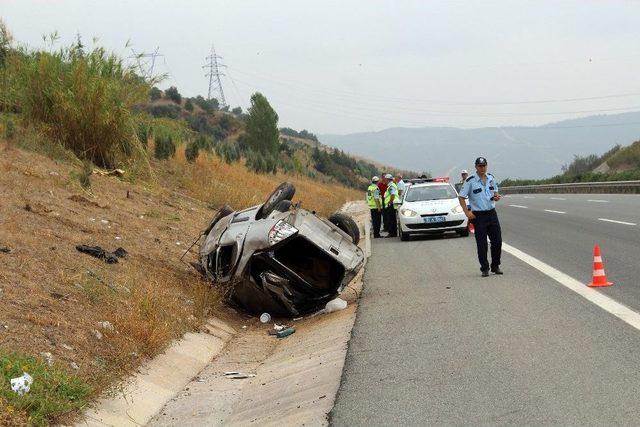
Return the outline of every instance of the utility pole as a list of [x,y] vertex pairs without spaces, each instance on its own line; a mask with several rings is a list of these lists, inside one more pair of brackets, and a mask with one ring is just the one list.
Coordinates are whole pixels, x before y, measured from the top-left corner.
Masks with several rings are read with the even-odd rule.
[[[138,54],[132,49],[134,56],[131,58],[135,58],[137,61],[139,71],[141,76],[145,78],[146,80],[150,80],[153,76],[154,66],[155,68],[155,62],[157,57],[163,57],[164,55],[159,53],[159,47],[157,47],[155,51],[151,53],[142,53]],[[142,60],[150,58],[150,66],[148,60],[144,61]]]
[[212,99],[212,92],[216,91],[219,93],[220,101],[220,106],[224,108],[227,106],[220,77],[225,75],[220,70],[220,68],[227,67],[219,61],[223,57],[218,56],[215,51],[214,47],[212,44],[210,55],[206,57],[207,63],[202,68],[207,70],[206,77],[209,77],[208,100]]

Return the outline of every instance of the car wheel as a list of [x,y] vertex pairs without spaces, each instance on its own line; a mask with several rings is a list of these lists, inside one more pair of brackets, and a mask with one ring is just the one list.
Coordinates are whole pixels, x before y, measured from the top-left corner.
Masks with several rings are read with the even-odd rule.
[[202,235],[208,235],[209,233],[219,220],[225,217],[234,212],[228,205],[224,205],[215,215],[205,230],[203,230]]
[[259,217],[262,218],[266,218],[269,214],[273,212],[281,201],[286,200],[291,200],[295,193],[295,188],[293,184],[287,182],[283,182],[274,190],[263,205],[260,212]]
[[410,233],[406,233],[402,231],[400,231],[400,240],[403,241],[408,241],[410,238]]
[[345,214],[341,213],[334,213],[327,219],[332,223],[349,235],[352,239],[353,243],[357,245],[360,239],[360,231],[358,226],[353,219],[349,216]]
[[469,230],[467,229],[465,229],[461,231],[456,232],[462,237],[468,237],[469,235]]

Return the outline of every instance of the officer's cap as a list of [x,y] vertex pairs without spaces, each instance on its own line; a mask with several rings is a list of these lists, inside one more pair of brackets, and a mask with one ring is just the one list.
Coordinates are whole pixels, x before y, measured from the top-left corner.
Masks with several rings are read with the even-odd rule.
[[462,169],[461,174],[468,174],[468,172],[465,168],[465,170],[463,170]]
[[481,165],[487,165],[487,161],[486,158],[482,157],[478,157],[475,161],[475,164],[476,166]]
[[390,174],[386,174],[385,177],[387,179],[393,179],[393,176]]
[[374,183],[379,181],[379,177],[377,176],[373,176],[371,181]]

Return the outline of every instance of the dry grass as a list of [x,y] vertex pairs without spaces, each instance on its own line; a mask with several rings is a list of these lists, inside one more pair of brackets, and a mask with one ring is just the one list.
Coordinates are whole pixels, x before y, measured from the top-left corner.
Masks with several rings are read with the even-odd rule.
[[249,173],[243,163],[227,164],[215,155],[201,153],[195,163],[187,162],[184,155],[184,146],[178,148],[175,157],[167,162],[156,163],[153,168],[159,172],[159,178],[162,185],[168,188],[177,188],[189,196],[206,202],[217,209],[227,203],[236,210],[262,203],[275,187],[283,181],[289,181],[297,187],[294,201],[303,201],[303,207],[326,216],[335,211],[347,201],[364,197],[364,192],[333,184],[321,183],[305,176],[297,175],[288,175],[283,173],[258,175]]
[[[215,213],[206,206],[229,204],[235,208],[261,203],[277,184],[285,180],[293,182],[298,189],[296,200],[304,200],[305,207],[327,215],[346,201],[362,196],[359,191],[317,183],[305,177],[250,174],[242,164],[228,165],[213,156],[200,156],[194,165],[185,161],[184,146],[179,147],[175,159],[152,163],[158,183],[144,185],[125,182],[114,177],[92,175],[90,190],[83,190],[75,176],[82,166],[78,163],[52,159],[0,141],[0,185],[2,201],[0,205],[0,247],[9,246],[11,253],[0,253],[0,352],[29,355],[41,358],[40,352],[51,352],[57,367],[77,376],[92,387],[96,396],[164,348],[171,340],[199,327],[204,319],[214,313],[233,324],[238,318],[222,305],[219,294],[202,281],[192,268],[179,260],[183,252]],[[117,264],[110,264],[75,251],[78,244],[99,245],[111,251],[122,245],[130,256]],[[3,424],[19,424],[27,419],[25,413],[14,410],[9,417],[0,417]],[[99,321],[109,321],[114,330],[100,328]],[[68,418],[56,416],[56,421],[67,422]],[[189,254],[184,261],[196,259]],[[7,405],[0,400],[0,408]]]

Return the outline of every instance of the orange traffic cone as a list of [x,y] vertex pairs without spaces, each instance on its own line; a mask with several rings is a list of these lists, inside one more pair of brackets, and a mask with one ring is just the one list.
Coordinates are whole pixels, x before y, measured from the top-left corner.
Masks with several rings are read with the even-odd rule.
[[608,281],[605,272],[604,268],[604,264],[602,260],[600,248],[598,244],[595,244],[594,249],[593,274],[591,283],[586,286],[593,287],[604,287],[613,285],[613,283]]

